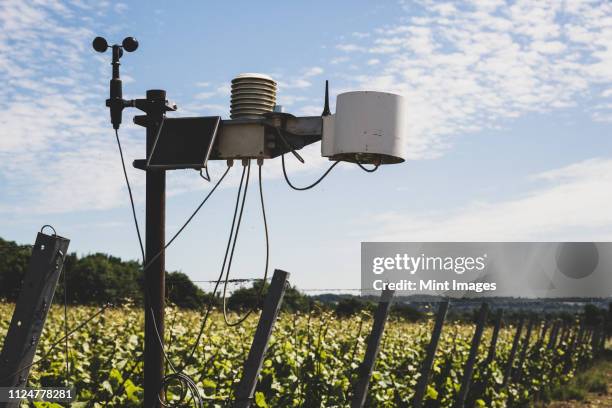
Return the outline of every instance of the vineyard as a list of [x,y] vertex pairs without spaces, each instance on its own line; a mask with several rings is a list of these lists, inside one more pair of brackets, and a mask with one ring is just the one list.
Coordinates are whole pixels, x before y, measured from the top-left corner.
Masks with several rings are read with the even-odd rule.
[[[339,318],[331,312],[315,311],[308,313],[281,313],[274,328],[252,405],[260,407],[342,407],[350,405],[351,395],[365,351],[372,323],[371,313],[363,312],[350,318]],[[495,347],[490,347],[494,329],[491,324],[486,326],[480,343],[466,407],[512,407],[529,406],[535,399],[544,397],[550,389],[569,380],[579,369],[587,366],[593,357],[594,334],[577,324],[557,325],[533,320],[530,330],[523,330],[518,343],[516,324],[505,322],[501,329]],[[71,336],[69,352],[70,382],[79,394],[72,407],[136,407],[142,404],[144,317],[140,309],[129,305],[106,310]],[[167,307],[166,352],[172,364],[194,379],[209,407],[222,407],[231,401],[259,318],[254,314],[239,327],[226,327],[220,313],[213,313],[206,328],[205,337],[190,360],[189,353],[197,334],[201,316],[196,312]],[[433,328],[433,318],[421,323],[410,323],[392,316],[386,325],[374,371],[371,377],[366,407],[407,407],[411,404]],[[467,323],[447,322],[441,335],[423,401],[423,407],[452,407],[459,391],[465,364],[470,353],[475,326]],[[32,369],[29,386],[62,386],[66,377],[63,347],[50,348],[62,335],[64,321],[63,308],[52,306],[34,361],[41,360]],[[0,302],[0,339],[5,337],[14,305]],[[69,322],[81,322],[97,309],[81,306],[68,308]],[[508,360],[513,360],[513,369],[507,379]],[[59,403],[36,406],[60,407]],[[170,385],[169,398],[173,397]]]

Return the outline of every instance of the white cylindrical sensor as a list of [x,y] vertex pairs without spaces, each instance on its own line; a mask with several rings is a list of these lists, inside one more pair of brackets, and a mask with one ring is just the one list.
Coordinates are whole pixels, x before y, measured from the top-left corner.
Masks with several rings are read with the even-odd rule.
[[334,129],[331,146],[327,147],[326,152],[332,160],[339,160],[364,164],[391,164],[405,161],[404,147],[407,135],[407,126],[406,109],[404,97],[391,93],[368,91],[358,91],[339,94],[337,98]]

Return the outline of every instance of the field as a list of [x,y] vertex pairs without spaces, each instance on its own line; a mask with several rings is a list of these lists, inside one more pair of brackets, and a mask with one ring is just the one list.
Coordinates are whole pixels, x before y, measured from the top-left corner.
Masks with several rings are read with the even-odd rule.
[[[281,314],[275,328],[258,386],[254,405],[261,407],[343,407],[349,405],[351,388],[365,351],[366,337],[371,327],[371,316],[366,313],[342,320],[330,312],[311,314]],[[74,407],[137,407],[142,398],[142,373],[143,315],[141,309],[125,306],[107,310],[70,338],[70,383],[76,387],[79,397]],[[166,352],[173,364],[195,380],[209,407],[221,407],[231,400],[233,388],[241,377],[242,365],[247,355],[258,316],[251,316],[241,327],[226,327],[220,314],[213,314],[203,338],[192,359],[186,359],[196,338],[200,322],[200,313],[169,307],[166,312]],[[571,355],[564,354],[563,345],[548,350],[545,342],[538,342],[538,330],[534,330],[525,362],[514,382],[502,387],[503,373],[513,340],[514,328],[506,325],[501,331],[495,360],[488,364],[477,364],[474,375],[474,384],[468,402],[479,407],[529,406],[531,400],[572,377],[576,366],[590,359],[590,347],[581,343]],[[367,407],[407,406],[414,391],[424,353],[432,331],[433,319],[426,323],[410,323],[393,318],[387,324],[378,361],[371,382]],[[448,323],[444,328],[427,393],[426,406],[450,407],[458,389],[474,330],[473,324]],[[63,385],[65,374],[63,344],[46,355],[51,345],[63,336],[63,307],[52,306],[35,359],[43,358],[31,371],[29,386]],[[69,311],[69,324],[71,329],[97,309],[86,307],[71,307]],[[4,338],[14,305],[0,302],[0,338]],[[479,363],[485,359],[492,329],[487,327],[480,347]]]

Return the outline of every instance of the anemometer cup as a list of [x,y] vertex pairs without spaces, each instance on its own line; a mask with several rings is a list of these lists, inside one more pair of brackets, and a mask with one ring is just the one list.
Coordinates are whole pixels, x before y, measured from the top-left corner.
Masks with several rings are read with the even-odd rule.
[[[123,40],[121,45],[115,44],[112,48],[120,48],[128,52],[132,52],[138,49],[139,43],[134,37],[127,37],[123,39]],[[103,53],[110,47],[106,39],[99,36],[94,38],[92,45],[93,49],[98,52]]]
[[402,96],[390,93],[369,91],[358,91],[339,94],[337,98],[335,115],[323,116],[322,155],[331,160],[373,165],[401,163],[405,161],[404,149],[407,133],[407,124],[405,100]]
[[117,44],[110,46],[105,38],[98,36],[93,39],[92,46],[95,51],[102,53],[106,52],[108,48],[112,48],[112,77],[109,88],[109,98],[106,102],[106,106],[110,108],[111,122],[115,131],[119,129],[122,119],[122,113],[123,109],[134,105],[133,101],[123,100],[122,86],[122,82],[120,78],[120,59],[123,55],[123,51],[132,52],[138,48],[139,42],[133,37],[128,37],[124,38],[121,45]]

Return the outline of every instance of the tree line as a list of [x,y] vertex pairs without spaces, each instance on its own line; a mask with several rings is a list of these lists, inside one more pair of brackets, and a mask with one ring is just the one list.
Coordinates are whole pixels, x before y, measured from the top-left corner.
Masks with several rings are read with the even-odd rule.
[[[92,305],[100,305],[109,302],[116,305],[130,303],[143,304],[144,277],[141,263],[133,260],[123,260],[118,257],[102,253],[96,253],[79,257],[75,252],[65,256],[63,271],[67,279],[67,299],[69,304]],[[339,317],[348,317],[364,311],[373,311],[376,306],[376,299],[365,298],[347,295],[331,295],[309,296],[290,286],[286,291],[283,302],[283,310],[291,312],[308,312],[320,310],[334,310]],[[28,264],[31,252],[31,245],[22,245],[0,238],[0,299],[16,302]],[[212,302],[214,306],[220,306],[221,302],[219,295],[214,297],[200,288],[185,274],[179,271],[166,272],[166,290],[167,300],[181,308],[200,309]],[[254,281],[250,287],[244,287],[234,290],[227,300],[227,305],[230,310],[243,310],[255,307],[261,307],[268,287],[268,282]],[[596,325],[608,320],[612,333],[612,303],[607,311],[588,304],[582,313],[589,324]],[[426,313],[415,307],[406,303],[396,302],[392,310],[392,315],[416,322],[426,317]],[[64,297],[63,283],[61,280],[56,291],[55,299],[63,301]],[[469,312],[454,316],[448,316],[453,320],[471,319]],[[569,322],[575,317],[568,313],[566,317]]]
[[[143,304],[144,276],[141,263],[133,260],[123,260],[118,257],[102,253],[95,253],[80,257],[75,253],[69,253],[64,260],[63,273],[66,278],[67,296],[68,304],[99,305],[110,302],[117,305],[129,303]],[[0,299],[16,302],[28,265],[31,252],[31,245],[20,245],[13,241],[8,241],[0,238]],[[214,298],[199,287],[185,274],[179,271],[166,272],[166,293],[168,301],[182,308],[198,309],[212,302],[218,307],[221,301],[218,295]],[[263,283],[255,282],[252,287],[236,289],[228,298],[228,308],[236,310],[257,306],[261,301],[259,294]],[[287,290],[285,297],[285,307],[290,311],[306,311],[311,305],[311,299],[292,287]],[[64,300],[64,287],[61,279],[56,291],[55,299]],[[267,293],[267,283],[262,292]]]

